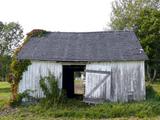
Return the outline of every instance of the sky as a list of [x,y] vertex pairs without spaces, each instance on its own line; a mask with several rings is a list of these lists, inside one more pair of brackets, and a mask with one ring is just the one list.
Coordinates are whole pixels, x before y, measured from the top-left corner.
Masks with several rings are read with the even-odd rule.
[[56,31],[71,32],[102,31],[109,28],[110,17],[112,9],[111,6],[111,2],[114,0],[0,0],[1,7],[0,8],[0,21],[5,22],[13,22],[11,21],[17,22],[23,27],[24,31],[25,34],[29,32],[33,29],[43,29],[49,31]]

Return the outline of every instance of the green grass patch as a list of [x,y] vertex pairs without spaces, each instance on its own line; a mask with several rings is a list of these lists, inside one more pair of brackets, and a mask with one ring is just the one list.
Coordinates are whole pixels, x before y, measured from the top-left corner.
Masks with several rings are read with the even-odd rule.
[[[160,119],[160,100],[159,100],[154,96],[158,96],[160,92],[160,84],[158,83],[154,83],[156,84],[151,84],[149,85],[154,87],[149,88],[149,92],[146,94],[150,95],[148,100],[140,102],[124,103],[107,103],[96,105],[88,105],[76,99],[68,99],[62,104],[58,106],[54,107],[46,108],[41,104],[39,103],[34,105],[22,106],[17,107],[17,110],[13,113],[8,114],[0,117],[0,119],[4,120],[13,119],[21,120],[24,119],[30,119],[35,120],[40,119],[38,120],[47,119],[51,119],[49,120],[56,119],[103,119],[114,118],[118,118],[117,120],[120,118],[123,120],[125,119],[128,120],[129,118],[134,120],[141,119],[149,120],[150,119]],[[0,86],[4,88],[4,85],[0,84],[2,85]],[[4,92],[7,90],[3,90],[0,92]],[[5,99],[9,99],[9,96],[8,98]]]
[[1,108],[6,104],[7,104],[9,100],[11,95],[10,88],[10,84],[7,82],[0,82],[0,108]]
[[117,118],[122,118],[120,117],[127,118],[131,117],[140,118],[151,118],[158,117],[159,114],[160,116],[160,102],[150,101],[151,102],[145,101],[147,102],[131,103],[107,103],[99,105],[94,106],[90,106],[80,102],[81,101],[75,100],[70,100],[64,105],[47,109],[44,108],[44,107],[39,104],[26,106],[22,106],[18,107],[18,111],[16,113],[7,115],[1,118],[9,117],[10,118],[18,119],[41,119],[45,118],[49,119],[54,118],[58,119],[56,118],[62,119],[60,118],[71,119],[98,119]]
[[160,82],[156,82],[151,84],[150,84],[156,92],[160,95]]

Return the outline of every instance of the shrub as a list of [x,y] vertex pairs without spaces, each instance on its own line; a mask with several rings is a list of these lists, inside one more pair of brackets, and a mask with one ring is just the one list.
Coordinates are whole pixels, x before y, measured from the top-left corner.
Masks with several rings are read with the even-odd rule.
[[32,91],[28,90],[26,90],[22,93],[17,94],[16,98],[14,100],[12,99],[10,100],[10,104],[12,107],[19,106],[21,104],[23,99],[29,99],[33,97],[28,94]]
[[13,58],[12,62],[10,66],[10,73],[8,75],[7,80],[11,85],[12,99],[12,101],[16,100],[16,98],[18,94],[18,87],[19,83],[22,78],[23,72],[27,70],[29,65],[31,64],[30,60],[18,60],[17,58]]
[[32,37],[42,37],[48,33],[46,30],[38,29],[33,29],[31,32],[27,33],[27,36],[31,38]]
[[42,104],[46,106],[47,107],[56,106],[64,102],[65,96],[64,90],[63,92],[59,87],[58,89],[58,80],[53,74],[52,75],[50,71],[49,74],[50,75],[43,77],[41,75],[40,80],[40,86],[43,92],[45,97],[42,101]]

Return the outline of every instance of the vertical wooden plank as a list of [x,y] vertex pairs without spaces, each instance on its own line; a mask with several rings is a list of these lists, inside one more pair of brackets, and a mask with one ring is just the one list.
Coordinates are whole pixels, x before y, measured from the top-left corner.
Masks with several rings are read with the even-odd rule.
[[39,84],[40,76],[40,75],[44,76],[48,75],[48,70],[52,71],[50,72],[56,75],[55,76],[60,78],[58,82],[59,83],[59,87],[61,87],[62,81],[62,77],[60,77],[60,74],[62,74],[62,65],[58,63],[45,61],[32,61],[32,63],[28,68],[28,70],[23,73],[22,80],[20,81],[19,88],[19,93],[21,93],[25,91],[27,89],[29,89],[35,91],[32,95],[31,93],[32,96],[36,97],[40,98],[38,97],[42,97],[44,96]]
[[[87,72],[86,74],[86,78],[85,97],[87,97],[95,99],[97,98],[102,99],[108,99],[106,100],[110,99],[110,94],[111,90],[110,92],[111,86],[110,88],[111,84],[109,83],[111,82],[110,78],[112,77],[108,77],[106,80],[107,81],[103,83],[89,96],[87,96],[98,84],[102,82],[103,78],[105,78],[106,74],[102,74],[96,73]],[[103,71],[111,71],[110,65],[109,67],[107,64],[103,63],[93,63],[91,64],[87,64],[86,66],[86,70],[90,70]],[[107,89],[105,88],[108,87]],[[105,96],[104,94],[105,92]]]
[[[109,82],[109,80],[98,89],[91,97],[100,98],[104,96],[103,88],[104,90],[106,88],[106,99],[108,99],[109,97],[107,97],[108,96],[110,96],[111,101],[118,101],[127,102],[128,100],[128,95],[130,91],[133,91],[134,99],[135,100],[144,100],[145,98],[145,84],[144,61],[128,61],[123,62],[104,62],[88,64],[86,65],[86,69],[100,70],[104,71],[105,70],[112,69],[112,72],[111,77]],[[33,96],[40,97],[44,96],[39,85],[40,73],[44,74],[42,75],[46,75],[48,74],[47,70],[50,69],[52,73],[53,73],[58,77],[60,78],[58,82],[59,83],[59,87],[62,88],[62,65],[59,63],[43,61],[32,61],[32,65],[29,66],[28,71],[24,72],[23,75],[22,79],[19,84],[19,91],[20,93],[27,89],[36,90],[33,94]],[[94,86],[105,76],[101,75],[98,75],[90,73],[91,74],[86,74],[86,78],[85,95],[90,91],[91,91]]]
[[[133,100],[139,101],[140,100],[144,100],[145,98],[145,85],[144,66],[144,61],[125,61],[123,62],[108,62],[100,63],[102,62],[97,63],[93,63],[86,65],[86,69],[93,69],[100,70],[104,70],[105,66],[110,66],[112,70],[112,74],[110,80],[112,80],[108,83],[106,83],[106,87],[107,86],[106,88],[109,88],[109,86],[111,91],[109,92],[108,92],[109,90],[106,89],[106,97],[108,93],[111,93],[110,96],[111,96],[110,100],[115,102],[118,101],[123,102],[127,102],[130,94],[133,93]],[[92,87],[93,89],[93,85],[97,84],[96,82],[92,83],[94,81],[99,81],[100,77],[95,79],[94,80],[95,76],[90,74],[86,74],[86,86],[85,90],[87,94]],[[105,89],[101,86],[99,90],[101,90],[96,92],[100,93],[95,96],[101,97],[102,89]],[[88,75],[92,77],[90,79],[88,76]],[[95,97],[94,93],[92,97]],[[109,83],[111,84],[108,86],[107,84],[109,84]],[[90,81],[91,80],[93,81]]]

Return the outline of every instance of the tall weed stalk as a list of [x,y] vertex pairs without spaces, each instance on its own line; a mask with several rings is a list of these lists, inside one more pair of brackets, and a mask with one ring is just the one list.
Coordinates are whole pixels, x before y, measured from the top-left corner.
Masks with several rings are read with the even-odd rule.
[[43,77],[41,75],[40,80],[40,86],[43,92],[45,97],[43,98],[42,103],[44,105],[46,106],[44,107],[49,107],[56,106],[63,103],[65,98],[65,92],[61,89],[58,87],[58,78],[56,78],[53,74],[52,75],[50,71],[49,74],[50,75]]

